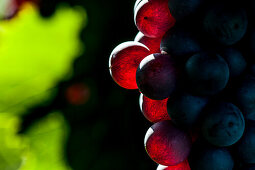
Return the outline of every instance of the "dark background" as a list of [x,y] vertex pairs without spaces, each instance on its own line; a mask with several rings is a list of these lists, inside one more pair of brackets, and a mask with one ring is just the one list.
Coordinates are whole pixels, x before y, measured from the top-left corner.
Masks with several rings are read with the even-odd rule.
[[[64,149],[65,157],[69,165],[75,170],[116,170],[128,170],[145,169],[147,170],[156,169],[157,165],[152,161],[146,153],[143,143],[144,137],[147,130],[151,125],[143,116],[139,107],[139,90],[127,90],[120,87],[114,82],[110,75],[108,67],[108,62],[111,51],[119,44],[126,41],[132,41],[138,32],[133,21],[133,8],[135,1],[103,0],[92,1],[84,0],[79,0],[67,1],[65,3],[74,6],[82,6],[86,10],[88,17],[88,24],[81,32],[80,37],[86,47],[84,53],[73,62],[74,73],[71,79],[60,82],[56,85],[58,93],[51,99],[47,102],[34,106],[27,111],[22,118],[23,121],[20,133],[25,133],[34,124],[39,120],[54,111],[61,111],[69,125],[70,131]],[[71,102],[66,93],[69,88],[78,84],[85,87],[88,95],[86,102],[75,104]],[[45,0],[40,2],[40,11],[43,17],[50,18],[54,12],[57,5],[62,2],[55,0]]]

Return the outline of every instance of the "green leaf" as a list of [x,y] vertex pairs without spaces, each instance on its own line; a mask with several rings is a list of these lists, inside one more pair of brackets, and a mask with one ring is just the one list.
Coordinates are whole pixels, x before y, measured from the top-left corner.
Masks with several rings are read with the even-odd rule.
[[64,150],[64,144],[66,140],[68,129],[67,125],[63,117],[60,113],[54,113],[41,120],[30,129],[26,134],[21,136],[16,134],[18,130],[19,121],[20,121],[18,117],[10,114],[4,113],[0,113],[0,146],[0,170],[47,170],[45,169],[53,170],[72,170],[65,161]]
[[67,129],[66,123],[62,115],[58,113],[55,113],[48,116],[33,126],[30,130],[25,136],[28,140],[29,149],[26,154],[26,160],[20,170],[45,170],[49,169],[56,170],[70,170],[71,168],[67,166],[65,160],[64,149],[64,144],[66,140],[68,128]]
[[0,169],[3,170],[17,170],[21,165],[24,159],[23,159],[22,155],[26,149],[26,145],[27,146],[22,138],[16,135],[19,120],[18,119],[18,118],[5,113],[1,113],[0,116],[0,165]]
[[86,22],[86,15],[84,10],[65,7],[60,7],[52,18],[48,19],[41,18],[37,10],[31,5],[27,3],[17,17],[16,17],[11,20],[0,22],[0,107],[0,112],[16,113],[15,114],[23,112],[27,108],[48,98],[52,91],[47,90],[53,88],[58,81],[71,75],[72,67],[72,62],[82,49],[82,45],[79,39],[79,32]]
[[19,14],[19,15],[10,21],[0,21],[0,118],[0,170],[44,170],[48,169],[57,170],[70,170],[64,159],[64,145],[68,129],[65,121],[62,115],[58,113],[51,114],[32,126],[26,135],[21,136],[17,135],[18,127],[20,120],[17,114],[24,112],[28,107],[46,100],[52,93],[55,85],[58,81],[71,75],[72,67],[72,61],[78,56],[82,49],[82,45],[78,37],[81,29],[86,24],[86,15],[84,10],[65,7],[60,7],[52,18],[46,20],[41,18],[35,7],[27,4]]

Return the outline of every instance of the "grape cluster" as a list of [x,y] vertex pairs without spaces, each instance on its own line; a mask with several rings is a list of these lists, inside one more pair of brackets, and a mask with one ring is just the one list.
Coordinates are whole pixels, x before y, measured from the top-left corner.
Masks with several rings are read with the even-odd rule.
[[134,7],[134,20],[139,32],[133,41],[124,42],[116,47],[112,52],[109,59],[109,67],[111,76],[118,85],[127,89],[140,89],[140,107],[143,114],[150,122],[154,123],[147,131],[144,142],[145,148],[152,160],[159,164],[157,169],[188,170],[216,170],[247,169],[255,167],[255,67],[255,28],[252,23],[255,15],[255,4],[253,0],[239,2],[224,0],[210,0],[206,1],[198,0],[137,0]]

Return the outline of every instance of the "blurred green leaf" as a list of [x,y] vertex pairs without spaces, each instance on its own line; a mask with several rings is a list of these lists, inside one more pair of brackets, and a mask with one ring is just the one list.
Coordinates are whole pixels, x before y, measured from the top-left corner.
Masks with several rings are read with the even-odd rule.
[[26,154],[26,160],[24,164],[20,170],[69,170],[72,169],[68,167],[65,162],[64,148],[64,144],[66,139],[68,129],[65,122],[64,117],[60,114],[55,113],[50,115],[33,126],[30,130],[25,136],[27,136],[29,149]]
[[53,87],[60,80],[67,77],[71,74],[72,61],[82,50],[79,38],[79,32],[86,22],[86,15],[85,11],[80,9],[76,10],[68,7],[60,7],[52,18],[48,19],[41,18],[37,10],[32,5],[27,4],[14,19],[0,22],[0,107],[0,112],[16,113],[20,113],[30,106],[36,104],[50,96],[51,91],[46,91]]
[[64,158],[64,145],[68,128],[66,123],[62,115],[57,113],[51,114],[32,126],[28,132],[24,136],[17,135],[18,128],[20,120],[17,114],[23,112],[29,107],[47,99],[52,94],[55,84],[60,80],[69,76],[71,73],[72,62],[82,49],[82,45],[79,39],[79,32],[86,22],[86,14],[84,10],[65,7],[60,7],[52,18],[46,20],[41,18],[35,7],[27,3],[19,15],[10,21],[0,21],[0,118],[0,170],[44,170],[48,169],[57,170],[71,170],[66,164]]
[[0,169],[3,170],[17,170],[21,165],[24,160],[22,156],[27,146],[22,138],[18,136],[15,134],[17,130],[18,122],[19,122],[18,118],[6,113],[1,113],[0,116],[0,165]]
[[72,170],[67,165],[64,158],[64,145],[67,136],[68,128],[64,119],[62,115],[58,113],[51,114],[33,126],[30,131],[26,134],[22,136],[17,135],[18,125],[19,121],[18,117],[12,116],[11,114],[1,113],[0,116],[0,136],[1,134],[0,143],[0,169],[3,170],[62,170]]

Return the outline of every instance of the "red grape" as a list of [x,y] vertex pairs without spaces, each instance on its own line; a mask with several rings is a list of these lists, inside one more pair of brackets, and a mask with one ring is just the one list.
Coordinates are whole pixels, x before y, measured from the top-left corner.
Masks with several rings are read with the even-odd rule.
[[177,128],[173,125],[171,121],[163,121],[155,123],[154,125],[149,128],[146,134],[144,141],[145,148],[148,154],[151,158],[153,160],[157,163],[163,165],[169,166],[172,165],[176,165],[182,162],[188,157],[191,147],[191,140],[188,134]]
[[175,20],[172,16],[168,7],[168,0],[143,0],[143,1],[139,3],[135,9],[134,16],[135,23],[139,31],[140,30],[145,35],[149,37],[162,37],[165,33],[168,30],[175,24]]
[[150,49],[151,53],[160,53],[160,48],[161,38],[153,38],[145,36],[142,32],[138,32],[138,34],[136,36],[134,41],[139,42],[145,45]]
[[139,64],[143,58],[144,58],[151,53],[150,52],[148,48],[144,45],[138,42],[134,42],[128,41],[130,42],[125,42],[117,46],[112,52],[109,59],[109,65],[110,73],[115,82],[121,86],[122,87],[128,89],[136,89],[138,88],[136,82],[136,71]]
[[140,103],[140,108],[143,114],[149,121],[155,123],[164,120],[170,120],[170,118],[167,112],[167,102],[168,98],[163,100],[153,100],[148,98],[142,94],[140,94],[139,105]]
[[191,170],[189,164],[188,160],[187,160],[183,161],[183,162],[176,165],[170,166],[158,165],[157,170]]

